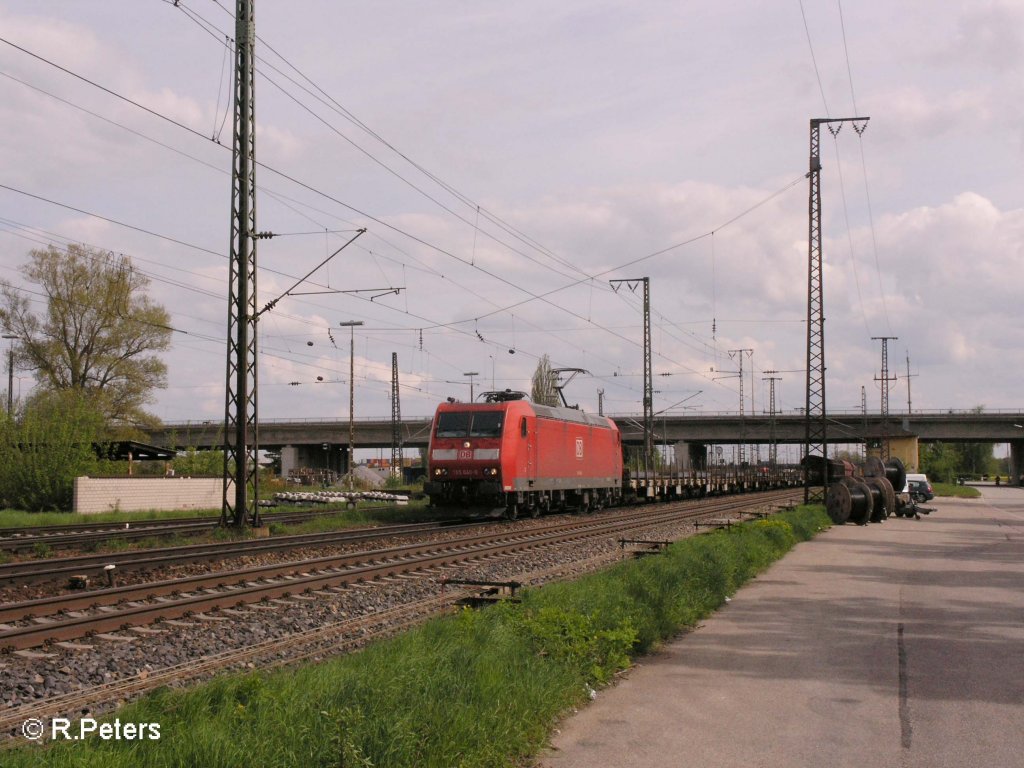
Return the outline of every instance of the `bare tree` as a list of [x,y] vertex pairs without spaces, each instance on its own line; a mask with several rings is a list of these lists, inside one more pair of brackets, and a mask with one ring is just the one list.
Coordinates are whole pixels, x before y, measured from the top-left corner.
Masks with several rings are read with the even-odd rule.
[[69,245],[65,251],[54,246],[30,251],[30,261],[20,268],[26,280],[38,286],[46,308],[37,314],[34,309],[36,291],[20,290],[5,281],[0,283],[0,324],[5,332],[17,337],[15,352],[18,367],[34,371],[43,390],[80,390],[92,399],[110,421],[141,422],[153,420],[141,407],[152,399],[152,390],[166,386],[166,366],[157,354],[170,347],[169,313],[146,296],[149,279],[133,268],[129,258],[79,245]]
[[545,354],[540,359],[532,379],[531,399],[536,403],[549,406],[556,406],[560,404],[559,397],[556,387],[556,376],[552,370],[549,357]]

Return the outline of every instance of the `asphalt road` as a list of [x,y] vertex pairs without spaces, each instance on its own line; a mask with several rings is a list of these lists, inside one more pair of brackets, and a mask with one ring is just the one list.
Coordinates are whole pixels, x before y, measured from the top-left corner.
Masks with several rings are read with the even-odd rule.
[[548,768],[661,768],[687,766],[735,768],[770,766],[941,768],[1011,768],[1024,765],[1024,489],[986,486],[982,500],[937,499],[928,505],[936,510],[920,520],[894,518],[880,525],[837,527],[802,545],[732,597],[732,601],[701,626],[643,662],[614,687],[601,691],[589,706],[564,721],[539,764]]

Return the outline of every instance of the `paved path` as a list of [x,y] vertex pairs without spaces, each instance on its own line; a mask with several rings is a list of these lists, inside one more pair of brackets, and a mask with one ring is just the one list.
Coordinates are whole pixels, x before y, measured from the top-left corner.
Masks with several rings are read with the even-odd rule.
[[1024,765],[1024,489],[985,487],[982,500],[937,499],[929,504],[937,510],[920,520],[892,519],[881,525],[837,527],[802,545],[735,595],[730,603],[699,628],[645,661],[616,687],[602,691],[591,705],[565,721],[540,763],[545,768],[789,767],[1010,768]]

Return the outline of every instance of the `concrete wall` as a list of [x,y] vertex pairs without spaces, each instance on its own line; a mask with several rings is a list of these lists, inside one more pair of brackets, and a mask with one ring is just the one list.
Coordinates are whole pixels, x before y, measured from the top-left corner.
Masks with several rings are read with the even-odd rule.
[[73,512],[94,513],[113,511],[219,509],[222,503],[223,483],[221,478],[148,477],[106,478],[77,477],[74,482]]
[[1024,440],[1015,440],[1010,443],[1010,484],[1024,486]]
[[907,472],[912,473],[920,472],[919,465],[919,442],[917,437],[894,438],[890,440],[890,456],[894,458],[898,458],[902,461]]

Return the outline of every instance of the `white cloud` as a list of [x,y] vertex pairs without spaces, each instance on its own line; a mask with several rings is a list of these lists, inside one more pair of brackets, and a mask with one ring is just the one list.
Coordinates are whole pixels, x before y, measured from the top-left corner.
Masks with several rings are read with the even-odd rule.
[[980,6],[972,4],[963,11],[958,24],[958,32],[955,42],[955,51],[959,58],[977,62],[983,66],[998,71],[1005,71],[1019,68],[1024,59],[1024,9],[1020,5],[1003,2],[990,3]]
[[[336,351],[326,335],[342,318],[366,321],[357,333],[358,399],[367,413],[387,413],[391,351],[398,351],[407,414],[423,414],[448,393],[467,393],[462,372],[476,369],[498,387],[525,388],[540,353],[595,373],[574,383],[574,398],[594,409],[598,386],[623,410],[639,408],[640,301],[610,294],[608,279],[650,276],[655,314],[655,368],[663,373],[660,407],[702,388],[699,403],[711,410],[736,408],[735,380],[712,381],[709,367],[728,368],[726,349],[753,347],[755,368],[792,371],[778,387],[785,407],[802,405],[806,299],[807,193],[805,181],[734,222],[727,223],[803,173],[807,164],[807,119],[823,110],[799,12],[754,4],[743,14],[698,3],[652,3],[632,8],[579,2],[457,9],[428,2],[400,10],[377,4],[340,11],[336,4],[313,2],[303,15],[276,3],[260,8],[260,35],[408,156],[438,174],[470,199],[462,202],[338,117],[338,127],[461,216],[459,221],[374,164],[259,80],[256,147],[263,161],[414,236],[410,238],[262,170],[257,181],[289,196],[286,205],[260,195],[258,228],[282,233],[370,227],[370,232],[313,277],[317,284],[343,290],[403,285],[401,296],[338,294],[288,298],[264,319],[261,412],[268,417],[340,412],[341,392],[314,380],[347,378],[347,345]],[[947,11],[923,0],[891,6],[872,2],[845,9],[849,48],[844,49],[834,10],[808,11],[816,60],[833,114],[848,109],[847,49],[860,107],[874,118],[863,140],[876,232],[871,232],[853,133],[840,134],[841,167],[827,142],[823,146],[829,402],[857,405],[862,384],[873,390],[880,355],[870,335],[898,335],[897,357],[908,347],[916,370],[915,400],[928,407],[1015,404],[1021,367],[1009,352],[1021,343],[1015,288],[1024,232],[1017,177],[1024,143],[1020,120],[1020,9],[1005,3]],[[0,117],[7,129],[0,153],[7,183],[220,253],[228,251],[229,153],[8,50],[0,50],[0,68],[211,164],[208,168],[12,82],[0,80]],[[223,49],[178,10],[110,0],[102,4],[76,4],[59,18],[37,4],[30,15],[1,11],[5,35],[206,134],[216,122]],[[148,258],[154,275],[214,292],[217,298],[156,280],[151,291],[194,336],[175,336],[170,389],[160,394],[157,410],[168,418],[219,417],[223,403],[226,262],[220,257],[0,192],[4,216]],[[271,299],[343,242],[341,233],[260,241],[260,301]],[[537,248],[475,215],[477,202],[541,245]],[[25,245],[5,236],[0,242],[4,268],[21,262]],[[698,238],[654,258],[644,256]]]

